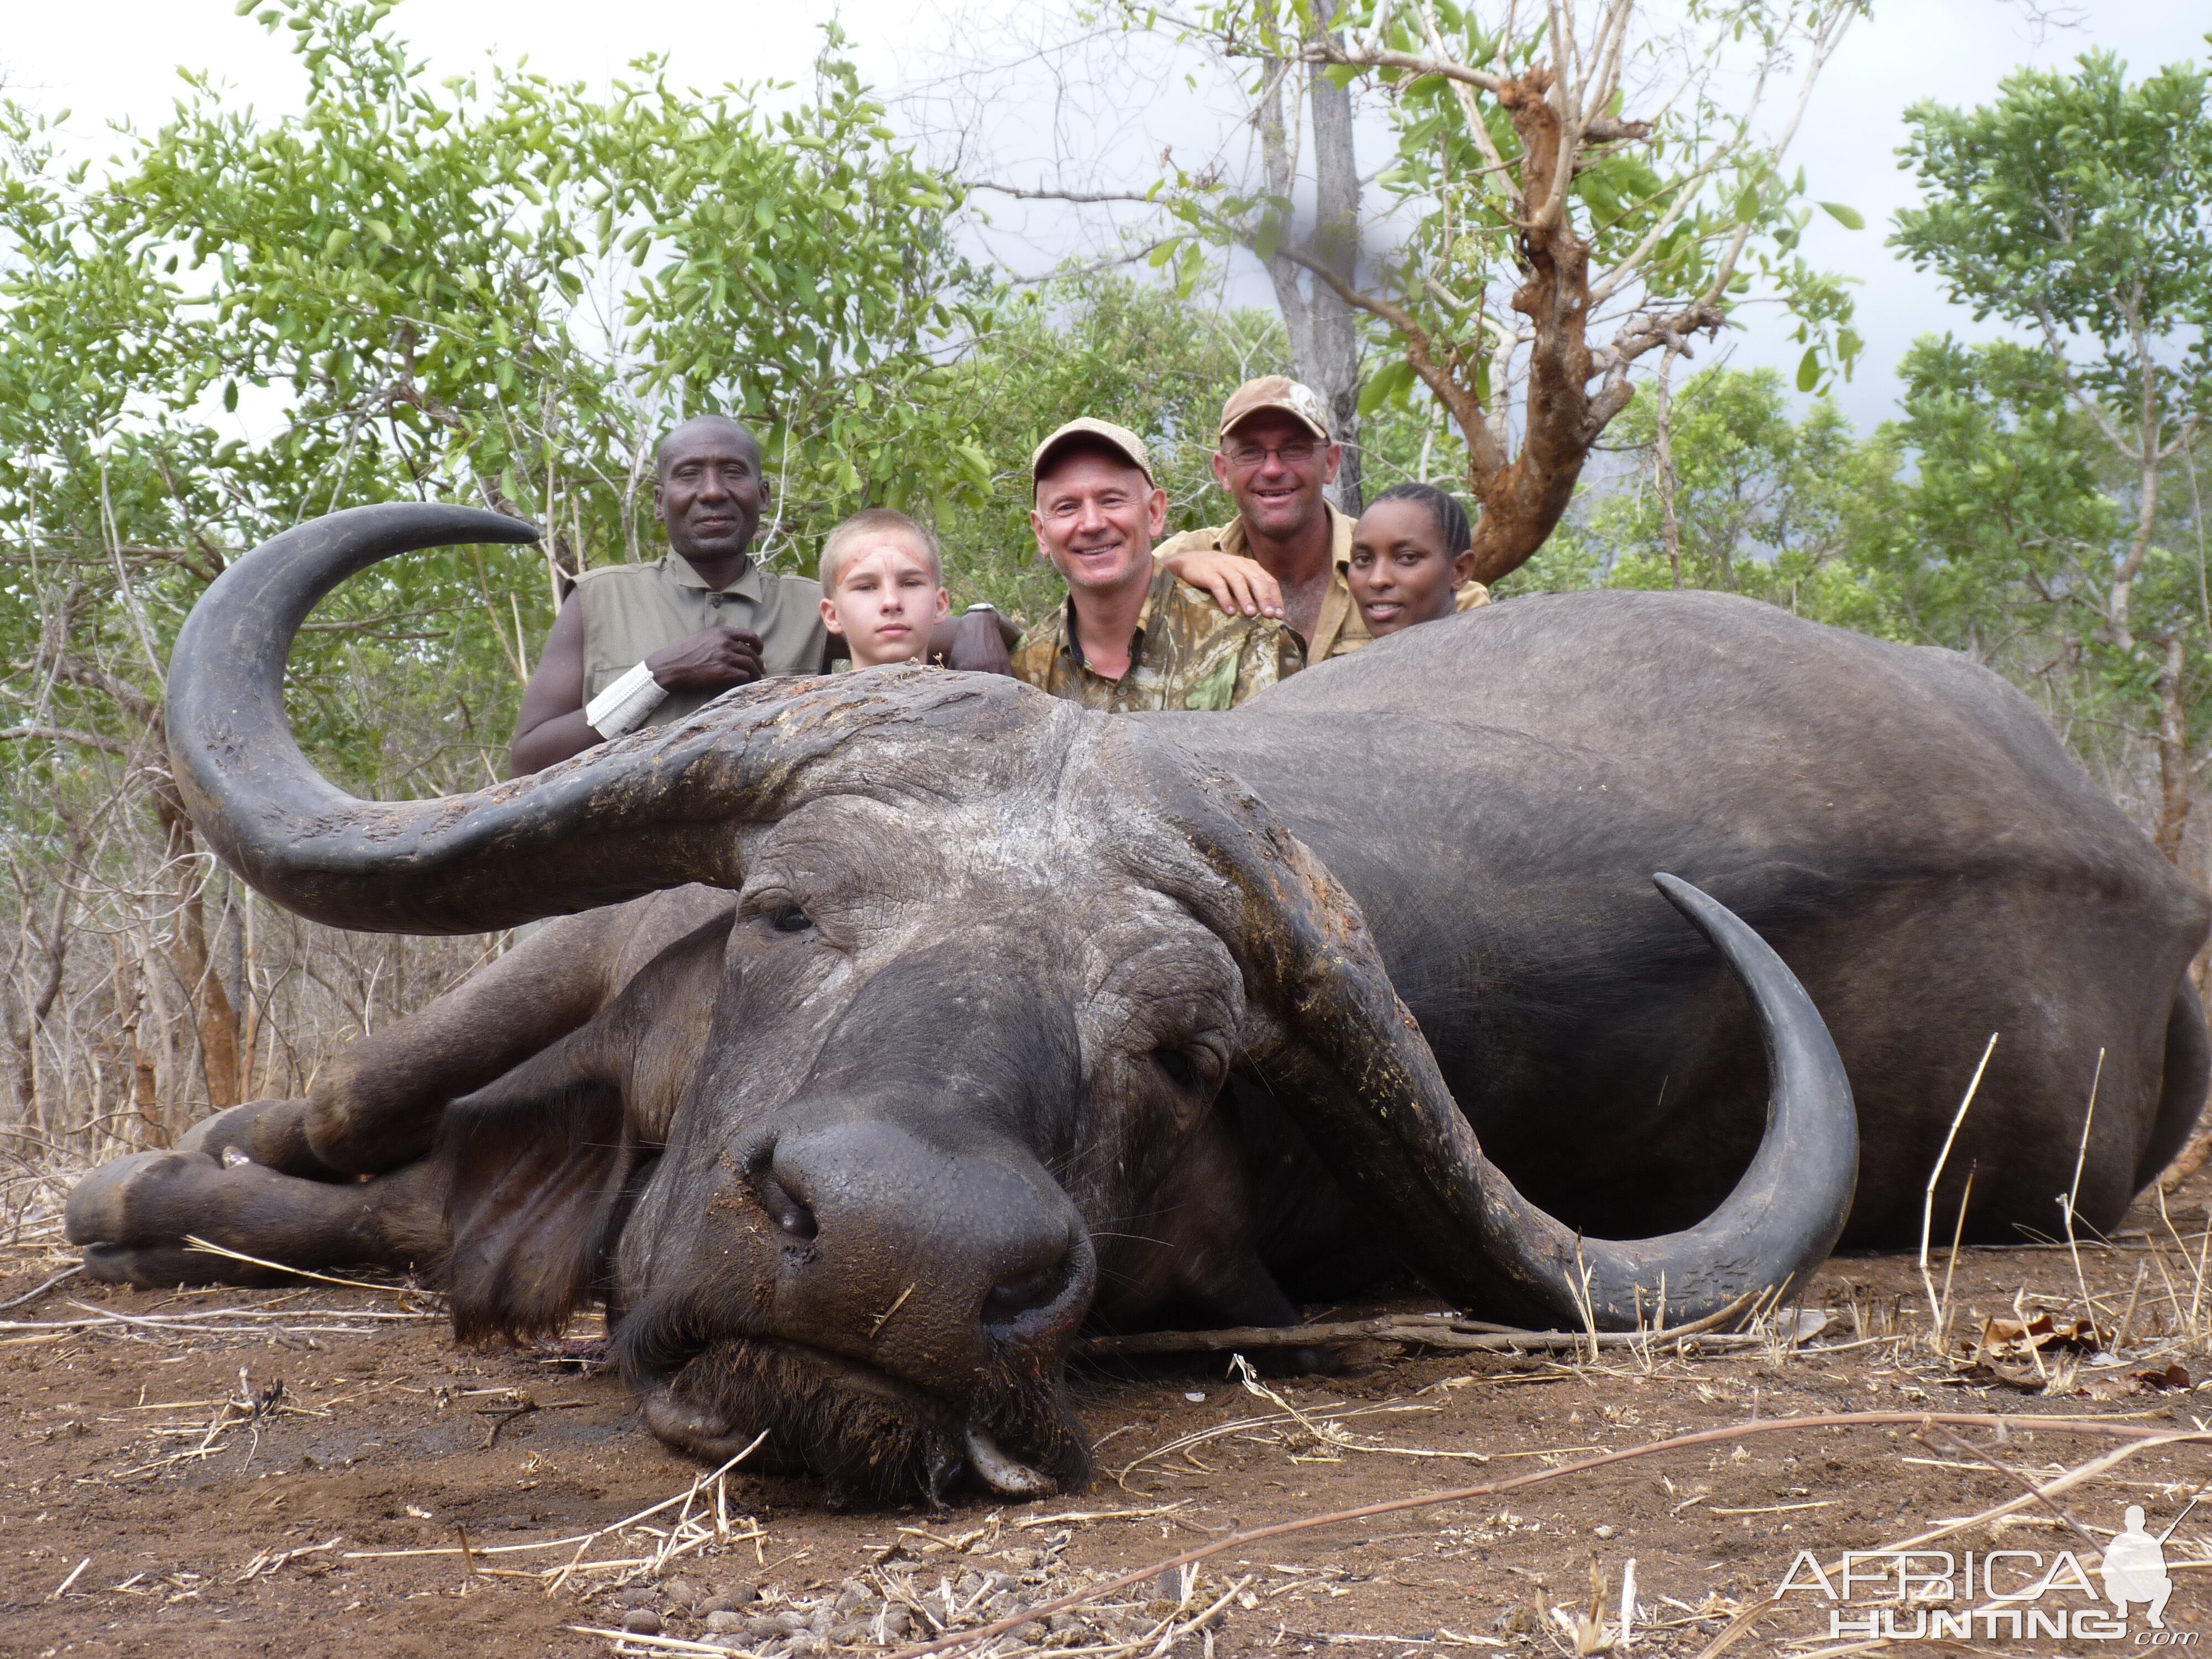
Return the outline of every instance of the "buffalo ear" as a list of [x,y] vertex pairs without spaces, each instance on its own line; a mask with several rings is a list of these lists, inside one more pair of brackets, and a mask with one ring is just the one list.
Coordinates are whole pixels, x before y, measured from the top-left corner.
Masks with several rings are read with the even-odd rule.
[[453,1103],[446,1113],[441,1150],[449,1176],[447,1210],[453,1240],[448,1269],[455,1333],[465,1340],[502,1334],[519,1338],[558,1332],[598,1285],[653,1151],[643,1146],[628,1125],[623,1090],[577,1039],[601,1035],[587,1026],[482,1091]]
[[445,1114],[437,1154],[445,1164],[452,1249],[448,1269],[456,1335],[466,1339],[498,1334],[520,1337],[559,1332],[576,1306],[605,1288],[604,1270],[658,1156],[669,1117],[700,1057],[708,1022],[698,1015],[711,1004],[732,917],[726,910],[664,949],[594,1018],[479,1091],[451,1104]]

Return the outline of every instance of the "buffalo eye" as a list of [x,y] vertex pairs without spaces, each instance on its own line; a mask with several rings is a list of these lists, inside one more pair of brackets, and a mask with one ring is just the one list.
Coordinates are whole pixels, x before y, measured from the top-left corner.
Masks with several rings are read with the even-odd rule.
[[1182,1088],[1194,1088],[1199,1083],[1198,1068],[1189,1055],[1182,1052],[1168,1049],[1160,1049],[1154,1052],[1153,1060],[1171,1082]]
[[811,926],[811,919],[802,908],[796,905],[787,904],[775,908],[769,915],[770,923],[776,931],[787,933],[803,933]]

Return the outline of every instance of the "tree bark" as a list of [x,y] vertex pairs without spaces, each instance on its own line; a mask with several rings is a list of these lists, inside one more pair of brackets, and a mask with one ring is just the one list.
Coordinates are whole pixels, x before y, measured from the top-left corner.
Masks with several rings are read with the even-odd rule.
[[1673,459],[1671,375],[1676,358],[1683,352],[1679,342],[1669,343],[1656,380],[1655,480],[1662,509],[1663,541],[1670,568],[1673,587],[1679,592],[1683,586],[1677,501],[1677,480]]
[[2132,651],[2135,643],[2131,628],[2132,586],[2145,562],[2155,523],[2160,467],[2154,428],[2145,430],[2141,464],[2138,516],[2127,554],[2112,580],[2109,613],[2111,642],[2118,651]]
[[164,830],[168,862],[181,873],[182,884],[170,952],[173,967],[185,992],[193,1018],[210,1109],[221,1109],[240,1103],[237,1019],[232,1003],[211,957],[208,946],[203,889],[205,884],[196,858],[196,836],[180,803],[165,788],[156,790],[157,811]]
[[2191,774],[2187,756],[2186,714],[2182,696],[2182,679],[2185,659],[2185,641],[2178,631],[2163,638],[2161,666],[2154,684],[2160,707],[2158,738],[2161,798],[2154,841],[2160,852],[2178,866],[2191,805]]
[[[1316,73],[1310,76],[1308,90],[1316,184],[1316,225],[1308,246],[1309,264],[1279,250],[1263,259],[1289,336],[1294,377],[1314,389],[1329,411],[1333,435],[1344,447],[1344,460],[1335,487],[1338,506],[1356,516],[1364,507],[1358,409],[1361,380],[1354,313],[1336,287],[1306,275],[1317,264],[1346,289],[1353,284],[1358,257],[1358,192],[1351,92]],[[1288,66],[1274,61],[1267,65],[1269,89],[1258,116],[1268,193],[1289,200],[1296,187],[1296,164],[1281,93]],[[1315,34],[1325,35],[1337,9],[1336,0],[1320,0],[1315,9]]]

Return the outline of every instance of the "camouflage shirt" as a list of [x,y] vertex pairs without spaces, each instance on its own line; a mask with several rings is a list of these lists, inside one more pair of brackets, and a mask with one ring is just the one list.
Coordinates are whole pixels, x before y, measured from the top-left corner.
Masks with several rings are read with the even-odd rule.
[[1304,652],[1297,635],[1278,621],[1225,617],[1203,592],[1181,584],[1165,568],[1158,568],[1149,587],[1132,642],[1129,671],[1119,680],[1109,679],[1085,664],[1076,636],[1072,598],[1050,618],[1029,630],[1012,655],[1016,677],[1051,694],[1106,713],[1180,709],[1221,711],[1235,707],[1304,666]]
[[[1313,639],[1307,643],[1305,661],[1316,662],[1348,654],[1374,641],[1351,592],[1346,576],[1355,520],[1329,504],[1333,540],[1331,580],[1322,605]],[[1249,556],[1241,516],[1228,525],[1182,532],[1154,550],[1158,558],[1196,549],[1218,550],[1237,556]],[[1488,589],[1480,582],[1468,581],[1456,590],[1455,608],[1462,612],[1491,602]]]

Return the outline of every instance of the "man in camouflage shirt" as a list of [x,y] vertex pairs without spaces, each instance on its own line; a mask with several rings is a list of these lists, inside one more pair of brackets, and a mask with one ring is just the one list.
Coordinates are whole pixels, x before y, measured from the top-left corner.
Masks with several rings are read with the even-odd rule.
[[1304,665],[1304,650],[1297,635],[1274,618],[1226,617],[1209,599],[1154,562],[1152,545],[1164,528],[1167,499],[1154,482],[1147,451],[1136,434],[1109,422],[1085,418],[1070,422],[1047,438],[1033,453],[1033,527],[1041,550],[1068,582],[1068,599],[1053,618],[1032,629],[1012,653],[1015,675],[1049,693],[1104,712],[1170,709],[1222,710],[1235,707]]

